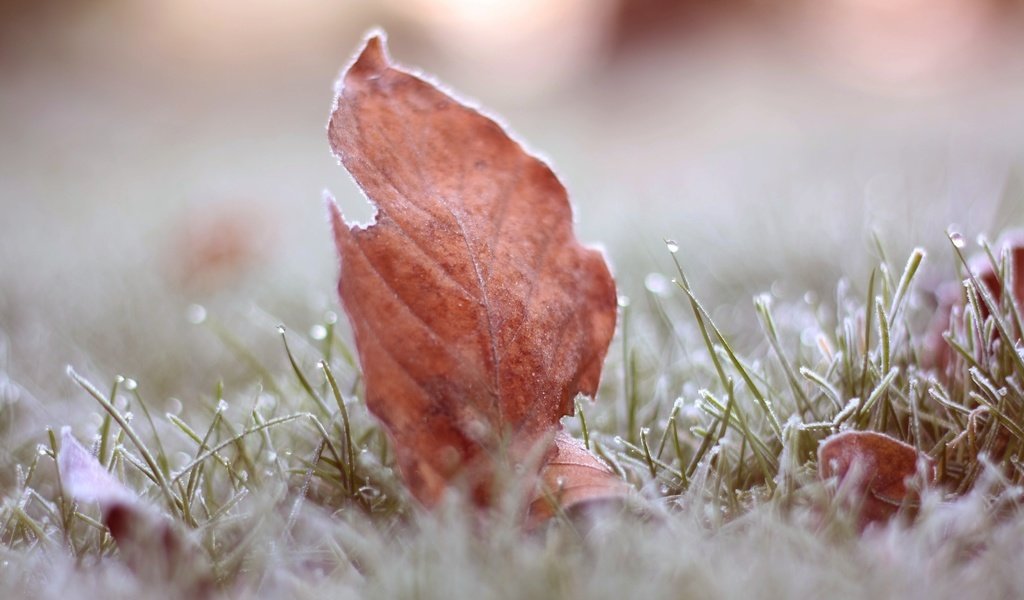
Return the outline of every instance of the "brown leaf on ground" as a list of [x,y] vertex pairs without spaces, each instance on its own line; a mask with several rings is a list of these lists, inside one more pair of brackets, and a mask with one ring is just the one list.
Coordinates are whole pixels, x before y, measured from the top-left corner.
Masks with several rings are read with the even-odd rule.
[[[1011,296],[1019,312],[1024,310],[1024,230],[1014,230],[1004,234],[994,248],[997,259],[1001,259],[1003,253],[1009,253],[1012,257],[1013,266]],[[972,270],[991,293],[996,302],[1002,302],[1002,285],[996,272],[987,256],[978,256],[972,263]],[[983,305],[982,310],[988,310]]]
[[[963,303],[963,291],[961,282],[953,282],[947,281],[937,286],[935,292],[937,307],[926,337],[926,363],[944,372],[953,357],[952,350],[942,336],[949,329],[951,316],[954,310],[961,310]],[[1001,259],[1004,253],[1009,253],[1012,257],[1013,266],[1011,296],[1018,312],[1024,314],[1024,230],[1014,230],[1004,233],[993,249],[997,259]],[[992,295],[996,303],[1002,303],[1003,285],[987,254],[981,253],[974,256],[968,261],[970,270]],[[982,319],[987,318],[990,313],[987,305],[979,299]],[[1019,340],[1021,332],[1015,332]]]
[[542,474],[536,496],[530,505],[527,520],[529,529],[547,520],[560,510],[569,515],[609,505],[614,508],[622,502],[628,492],[629,486],[604,463],[588,450],[582,443],[563,431],[558,431],[554,440],[555,449]]
[[334,202],[329,203],[340,266],[339,294],[352,326],[365,379],[367,407],[383,422],[395,445],[397,464],[412,493],[427,506],[436,503],[447,485],[458,479],[471,486],[476,502],[487,505],[497,456],[506,455],[517,463],[552,439],[562,416],[571,413],[576,394],[594,395],[616,320],[616,288],[601,253],[581,246],[572,232],[572,214],[565,189],[548,166],[523,150],[497,123],[445,94],[434,86],[390,65],[381,37],[372,37],[341,80],[328,132],[334,152],[378,210],[373,225],[348,226]]
[[57,459],[63,489],[74,501],[99,505],[103,523],[117,543],[121,560],[139,576],[155,581],[164,582],[174,580],[183,590],[188,589],[194,598],[207,597],[212,581],[208,569],[199,558],[203,555],[197,545],[154,507],[146,503],[134,492],[119,481],[87,450],[75,438],[67,426],[62,431],[61,444]]
[[917,490],[907,486],[907,481],[923,468],[929,481],[933,480],[934,474],[930,459],[911,446],[882,433],[867,431],[848,431],[831,436],[820,443],[818,450],[818,463],[819,475],[822,479],[837,478],[840,486],[848,486],[861,504],[859,518],[860,526],[888,521],[902,507],[915,507],[918,503]]

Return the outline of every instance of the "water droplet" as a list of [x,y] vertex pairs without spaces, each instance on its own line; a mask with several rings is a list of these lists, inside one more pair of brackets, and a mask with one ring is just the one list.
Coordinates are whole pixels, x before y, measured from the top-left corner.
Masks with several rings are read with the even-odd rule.
[[190,463],[193,457],[188,453],[182,451],[178,451],[173,453],[172,461],[176,468],[181,468]]
[[674,254],[679,251],[679,245],[675,240],[667,239],[665,242],[666,246],[670,253]]
[[116,375],[115,377],[115,381],[118,385],[124,383],[125,379],[122,375]]
[[127,423],[131,423],[131,422],[134,417],[133,413],[129,411],[129,412],[124,413],[124,418]]
[[167,410],[168,414],[178,415],[182,412],[183,406],[182,402],[179,398],[172,397],[167,400]]
[[136,389],[138,385],[135,379],[130,378],[126,378],[124,382],[124,386],[127,390],[132,391]]
[[272,394],[262,393],[257,397],[257,408],[264,412],[272,410],[276,405],[276,399]]
[[557,477],[556,480],[556,484],[557,488],[562,489],[564,488],[566,482],[564,477]]
[[327,361],[322,359],[318,361],[317,366],[322,370],[326,370],[328,366]]
[[336,313],[332,311],[327,311],[324,316],[324,322],[329,325],[332,325],[336,323],[338,319],[338,317]]
[[312,339],[317,340],[322,340],[326,338],[327,334],[327,329],[322,325],[316,324],[311,327],[309,334]]
[[196,304],[190,304],[186,309],[186,320],[190,323],[198,325],[204,322],[207,317],[207,311],[202,305]]
[[285,334],[286,330],[285,326],[282,324],[280,324],[276,327],[278,334],[282,335]]
[[624,308],[629,306],[631,302],[630,297],[623,295],[619,295],[617,300],[618,306]]
[[650,434],[650,428],[648,427],[642,427],[640,431],[641,435],[645,437],[649,436]]
[[67,364],[65,370],[66,374],[70,377],[75,377],[76,373],[73,367],[69,364]]
[[956,248],[963,248],[965,245],[965,241],[962,235],[958,232],[953,232],[949,234],[949,236],[951,241]]
[[44,456],[48,454],[49,453],[49,449],[46,445],[42,444],[38,444],[37,447],[37,452],[40,456]]
[[644,284],[646,290],[657,296],[663,297],[669,294],[670,289],[669,282],[663,274],[652,272],[645,277]]
[[485,440],[490,433],[490,429],[487,423],[480,419],[472,419],[465,425],[465,432],[471,439],[478,440]]
[[272,463],[276,461],[277,459],[277,453],[273,451],[271,451],[267,453],[265,457],[267,462]]
[[620,436],[616,436],[613,438],[613,442],[617,445],[621,446],[625,443],[624,442],[623,438]]
[[378,498],[381,494],[379,490],[370,486],[363,486],[359,488],[358,493],[365,498],[369,500],[373,500]]
[[217,412],[225,412],[229,407],[228,403],[224,399],[220,399],[217,404],[216,409]]

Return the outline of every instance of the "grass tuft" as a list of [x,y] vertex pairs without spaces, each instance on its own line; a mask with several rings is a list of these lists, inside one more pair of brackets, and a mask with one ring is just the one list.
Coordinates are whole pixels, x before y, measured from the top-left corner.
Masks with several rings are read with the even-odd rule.
[[[162,416],[142,401],[146,383],[109,375],[100,386],[69,367],[68,375],[103,412],[96,422],[70,423],[81,439],[90,440],[98,461],[197,547],[196,564],[209,571],[212,589],[234,596],[322,595],[364,597],[560,595],[610,597],[680,594],[797,596],[893,594],[911,596],[969,590],[986,573],[1000,578],[1012,596],[1024,588],[1019,571],[1008,566],[1022,550],[1020,500],[1024,486],[1024,354],[1020,351],[1021,314],[1010,298],[1012,257],[988,253],[1003,292],[995,295],[968,270],[961,239],[949,234],[966,283],[943,338],[949,349],[947,363],[926,369],[924,323],[933,312],[917,282],[926,253],[915,248],[898,271],[882,257],[860,288],[841,282],[831,303],[785,302],[766,294],[753,299],[757,338],[740,342],[707,311],[685,273],[676,243],[667,243],[676,271],[676,295],[649,292],[646,302],[624,303],[616,355],[595,404],[576,401],[576,416],[565,424],[634,488],[642,510],[585,522],[560,514],[547,529],[528,535],[517,530],[513,512],[481,524],[456,492],[437,512],[426,514],[414,504],[395,472],[387,437],[365,408],[357,365],[332,312],[315,325],[309,340],[278,328],[283,359],[278,367],[265,366],[235,332],[209,316],[203,322],[249,375]],[[126,561],[98,509],[67,496],[57,464],[59,440],[52,429],[39,433],[38,447],[13,449],[17,472],[0,505],[1,592],[76,596],[91,586],[123,595],[183,592],[172,579],[162,580],[138,564],[162,559],[159,540],[148,541],[152,556]],[[893,523],[857,534],[857,503],[845,501],[844,486],[817,478],[816,447],[827,435],[850,430],[877,430],[912,445],[935,461],[936,481],[924,486],[919,508],[903,511]],[[863,569],[873,569],[877,590],[857,588]],[[747,560],[750,573],[737,579],[726,565]],[[55,565],[67,563],[64,580],[47,580]]]

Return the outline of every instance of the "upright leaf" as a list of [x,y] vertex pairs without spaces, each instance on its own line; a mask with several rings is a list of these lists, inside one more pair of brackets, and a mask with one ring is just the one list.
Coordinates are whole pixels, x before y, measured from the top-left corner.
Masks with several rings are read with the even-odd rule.
[[328,133],[334,152],[377,209],[374,224],[350,227],[332,201],[330,211],[340,263],[339,293],[352,326],[365,379],[368,408],[383,422],[394,443],[398,465],[412,492],[427,505],[434,504],[452,479],[466,477],[479,504],[488,504],[491,478],[500,456],[520,461],[539,444],[550,444],[562,416],[571,413],[576,394],[594,395],[616,320],[616,288],[601,253],[581,246],[572,232],[572,213],[564,187],[546,164],[525,152],[497,123],[450,97],[431,84],[390,65],[381,37],[372,37],[341,79]]

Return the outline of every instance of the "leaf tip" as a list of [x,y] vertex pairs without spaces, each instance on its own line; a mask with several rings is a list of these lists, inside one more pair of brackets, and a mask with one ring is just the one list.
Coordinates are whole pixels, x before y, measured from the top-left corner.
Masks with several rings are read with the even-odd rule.
[[346,81],[353,77],[357,77],[361,79],[374,79],[379,76],[390,67],[386,43],[386,33],[379,29],[374,29],[367,34],[365,44],[355,61],[349,68],[345,77]]

